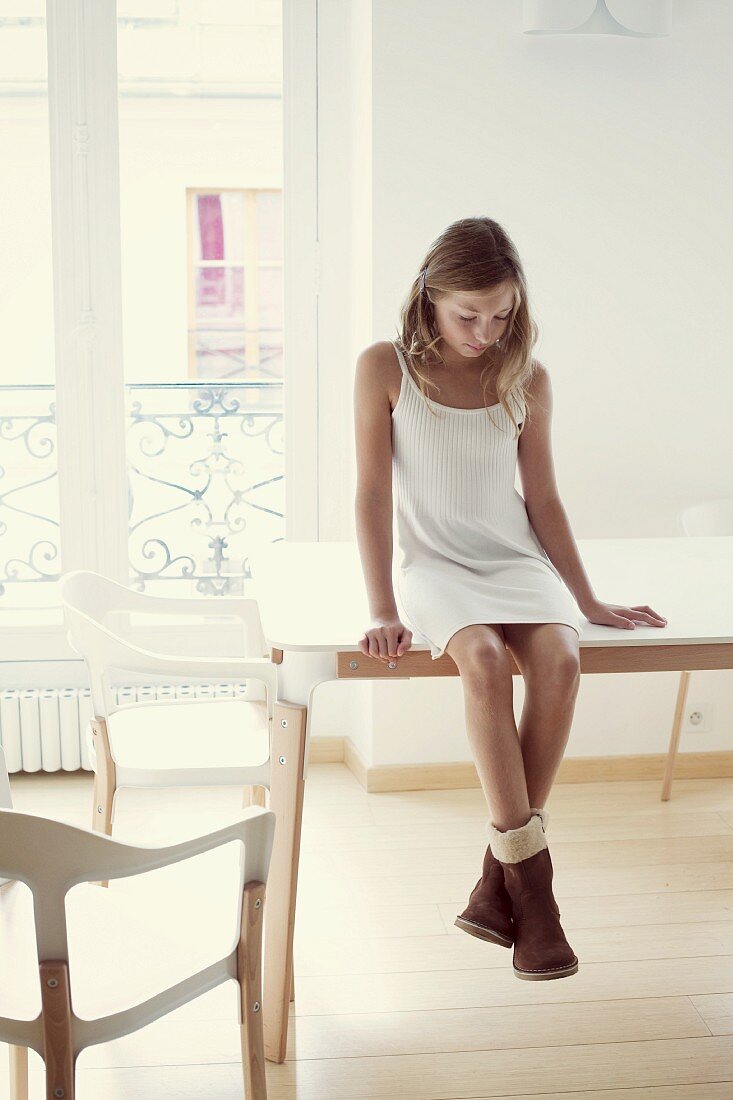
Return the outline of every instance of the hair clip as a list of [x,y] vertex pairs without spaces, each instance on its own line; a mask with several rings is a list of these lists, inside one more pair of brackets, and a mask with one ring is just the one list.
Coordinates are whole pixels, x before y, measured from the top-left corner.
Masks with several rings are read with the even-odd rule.
[[422,271],[420,277],[420,291],[423,292],[425,291],[425,282],[427,270],[427,265]]

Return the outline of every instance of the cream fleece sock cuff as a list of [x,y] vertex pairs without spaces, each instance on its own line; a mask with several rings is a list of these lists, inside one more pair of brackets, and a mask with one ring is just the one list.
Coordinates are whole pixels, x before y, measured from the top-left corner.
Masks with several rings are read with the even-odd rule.
[[533,809],[530,819],[525,825],[513,830],[500,831],[489,821],[487,828],[491,849],[496,859],[504,863],[517,863],[529,858],[538,852],[547,847],[541,814]]
[[[549,814],[547,810],[543,808],[538,808],[530,807],[530,813],[539,815],[544,831],[547,831],[549,820]],[[490,820],[487,825],[491,825]]]

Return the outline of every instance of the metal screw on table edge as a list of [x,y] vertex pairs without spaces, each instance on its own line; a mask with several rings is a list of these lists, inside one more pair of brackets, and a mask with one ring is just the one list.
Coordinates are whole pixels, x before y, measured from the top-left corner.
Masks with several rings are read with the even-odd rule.
[[388,661],[388,666],[391,670],[392,669],[396,668],[397,666],[396,662],[392,661],[390,661],[389,663]]
[[255,902],[255,906],[254,904],[255,909],[259,909],[260,908],[262,903],[261,899],[257,898]]
[[63,1088],[55,1088],[53,1094],[55,1098],[58,1098],[58,1100],[62,1100],[63,1097],[65,1097],[65,1092]]
[[100,805],[98,805],[97,810],[97,812],[101,814],[103,811],[103,807]]
[[280,756],[279,758],[279,762],[282,766],[283,765],[286,763],[286,757],[282,756]]
[[358,662],[352,659],[349,663],[349,668],[353,670],[356,670],[359,666],[358,667]]
[[255,1001],[253,1007],[253,1011],[257,1013],[260,1009],[260,1002],[256,1001]]
[[288,724],[288,720],[284,719],[282,719],[280,724],[283,728],[287,728]]
[[46,983],[49,988],[56,988],[59,984],[57,979],[53,978],[49,978]]

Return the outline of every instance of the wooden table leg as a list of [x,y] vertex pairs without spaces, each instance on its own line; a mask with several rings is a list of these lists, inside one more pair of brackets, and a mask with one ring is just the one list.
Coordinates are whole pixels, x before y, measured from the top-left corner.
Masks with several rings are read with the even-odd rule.
[[681,671],[674,718],[671,733],[662,786],[661,801],[667,801],[670,797],[674,768],[677,755],[686,702],[689,683],[691,675],[690,671]]
[[275,704],[272,746],[272,764],[269,808],[276,813],[274,840],[266,891],[265,914],[265,960],[264,965],[263,1020],[266,1060],[282,1064],[286,1054],[289,1008],[293,981],[293,941],[303,805],[305,783],[302,777],[304,771],[307,706],[279,701]]

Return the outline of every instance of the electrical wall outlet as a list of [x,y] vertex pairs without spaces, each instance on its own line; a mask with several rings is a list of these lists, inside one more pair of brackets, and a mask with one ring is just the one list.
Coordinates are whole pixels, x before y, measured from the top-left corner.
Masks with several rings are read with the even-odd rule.
[[714,720],[714,708],[712,703],[705,701],[697,701],[687,705],[683,730],[685,732],[708,733],[712,731]]

